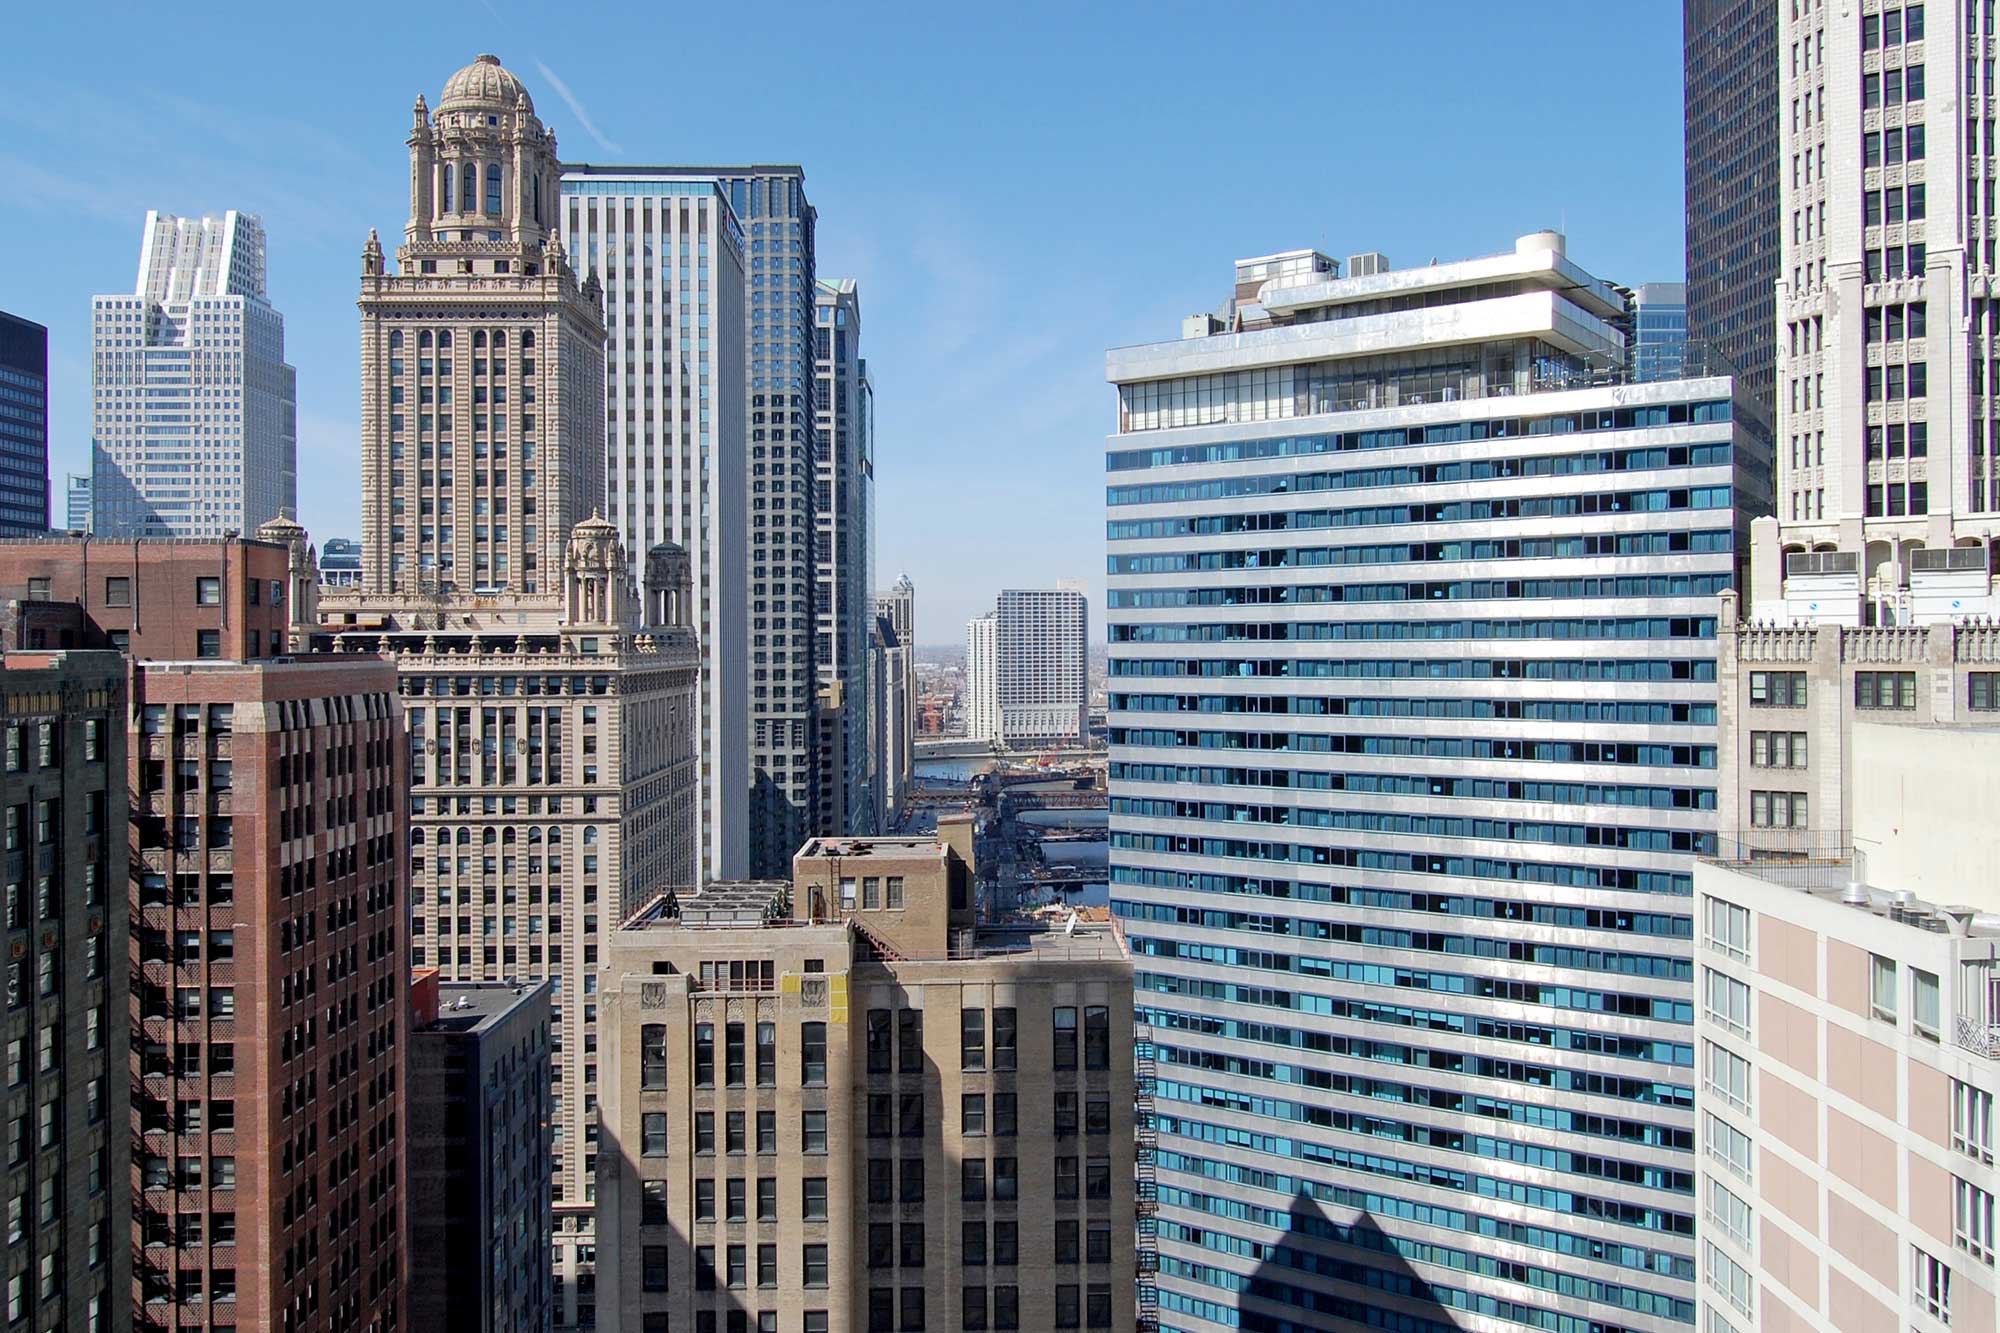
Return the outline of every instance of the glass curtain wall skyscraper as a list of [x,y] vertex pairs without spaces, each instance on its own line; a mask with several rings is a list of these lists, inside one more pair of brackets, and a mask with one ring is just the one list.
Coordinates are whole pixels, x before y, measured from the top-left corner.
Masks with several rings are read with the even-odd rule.
[[0,536],[38,535],[49,527],[48,406],[48,340],[46,327],[0,310]]
[[135,290],[93,298],[93,524],[98,537],[220,537],[230,531],[246,533],[296,509],[296,373],[284,360],[284,319],[267,299],[265,234],[257,216],[231,211],[220,217],[180,218],[155,211],[147,214]]
[[817,799],[817,681],[813,559],[816,444],[815,292],[815,212],[806,198],[803,168],[797,165],[671,166],[627,167],[569,163],[564,174],[699,178],[719,184],[744,235],[746,299],[740,407],[747,419],[747,467],[745,479],[747,598],[747,679],[747,873],[760,877],[782,876],[809,832]]
[[1748,389],[1765,421],[1774,418],[1775,288],[1780,272],[1780,111],[1778,86],[1779,0],[1683,0],[1684,31],[1686,264],[1688,336],[1721,357]]
[[618,526],[636,568],[657,542],[675,542],[689,554],[703,657],[700,816],[703,878],[734,879],[746,873],[748,847],[745,799],[749,786],[746,561],[744,342],[745,235],[725,188],[714,177],[667,168],[565,166],[562,184],[564,242],[580,275],[595,275],[604,286],[607,332],[606,493],[610,520]]
[[1695,1227],[1690,886],[1693,857],[1715,838],[1715,598],[1733,581],[1747,514],[1768,506],[1768,441],[1728,378],[1636,383],[1626,366],[1624,295],[1568,260],[1562,237],[1541,232],[1501,255],[1398,272],[1371,254],[1344,280],[1332,258],[1305,250],[1240,262],[1228,316],[1189,319],[1182,340],[1110,352],[1119,416],[1107,453],[1111,896],[1132,940],[1139,1013],[1158,1043],[1160,1308],[1163,1328],[1383,1328],[1438,1333],[1500,1320],[1545,1329],[1683,1330],[1692,1319]]
[[815,565],[816,657],[821,685],[840,682],[843,770],[821,796],[821,816],[815,832],[824,835],[879,831],[883,797],[876,784],[880,751],[880,719],[869,677],[874,611],[873,573],[875,541],[873,391],[861,349],[861,306],[854,279],[818,281],[816,342],[818,453],[815,470]]

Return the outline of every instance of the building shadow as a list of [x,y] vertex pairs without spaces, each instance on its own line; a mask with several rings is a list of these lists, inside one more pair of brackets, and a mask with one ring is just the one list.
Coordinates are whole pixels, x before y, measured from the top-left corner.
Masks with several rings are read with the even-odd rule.
[[1451,1312],[1448,1293],[1440,1292],[1402,1257],[1393,1240],[1367,1211],[1361,1211],[1352,1222],[1335,1222],[1302,1187],[1293,1197],[1283,1234],[1270,1244],[1270,1252],[1245,1283],[1239,1298],[1240,1328],[1250,1333],[1329,1333],[1336,1330],[1377,1330],[1388,1326],[1404,1333],[1456,1333],[1461,1327]]

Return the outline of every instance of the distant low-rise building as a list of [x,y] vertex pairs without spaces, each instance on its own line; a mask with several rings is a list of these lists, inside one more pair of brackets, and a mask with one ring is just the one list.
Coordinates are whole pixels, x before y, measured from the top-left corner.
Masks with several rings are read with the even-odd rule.
[[547,982],[439,982],[436,969],[423,969],[412,982],[413,1020],[409,1043],[409,1206],[411,1249],[410,1327],[432,1333],[544,1333],[551,1325],[549,1250],[552,1223],[549,1134],[551,1051],[550,989]]
[[358,588],[362,586],[362,550],[360,542],[353,538],[326,538],[319,551],[319,571],[322,585],[327,587]]
[[66,474],[65,503],[65,529],[71,533],[90,532],[92,524],[92,477],[88,474],[73,474]]

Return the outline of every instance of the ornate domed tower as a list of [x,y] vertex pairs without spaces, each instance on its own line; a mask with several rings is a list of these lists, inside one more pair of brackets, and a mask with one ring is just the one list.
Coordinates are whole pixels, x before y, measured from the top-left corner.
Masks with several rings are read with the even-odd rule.
[[567,626],[624,628],[627,623],[627,596],[630,586],[630,570],[617,527],[595,513],[577,526],[570,535],[564,565],[565,606],[564,621]]
[[393,273],[372,233],[362,255],[363,409],[363,582],[369,594],[442,598],[534,594],[556,601],[568,533],[604,504],[604,321],[596,278],[579,284],[556,235],[560,169],[554,133],[542,124],[522,83],[492,55],[482,55],[448,79],[434,113],[420,94],[409,139],[411,210]]
[[503,240],[511,246],[538,253],[555,226],[559,165],[554,134],[542,125],[522,84],[493,54],[482,54],[447,81],[433,118],[420,94],[414,106],[415,124],[410,137],[412,212],[405,234],[410,243],[433,240]]

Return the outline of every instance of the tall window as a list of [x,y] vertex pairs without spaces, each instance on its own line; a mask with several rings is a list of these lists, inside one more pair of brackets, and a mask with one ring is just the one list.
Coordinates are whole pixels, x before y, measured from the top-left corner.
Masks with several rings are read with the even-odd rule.
[[976,1008],[961,1009],[961,1069],[967,1071],[979,1071],[985,1069],[985,1010]]
[[666,1026],[659,1024],[648,1024],[641,1027],[641,1088],[651,1090],[667,1088],[668,1069],[666,1041]]
[[756,1073],[757,1085],[761,1087],[776,1086],[776,1024],[771,1022],[759,1022],[756,1029]]
[[1940,983],[1937,975],[1913,967],[1911,971],[1912,985],[1912,1027],[1918,1035],[1935,1042],[1940,1039],[1941,1009]]
[[1899,1018],[1897,964],[1892,958],[1870,954],[1871,1005],[1873,1017],[1894,1024]]
[[922,1010],[902,1009],[897,1014],[898,1069],[903,1073],[916,1073],[922,1071]]
[[1750,989],[1748,985],[1714,969],[1704,969],[1704,983],[1707,1017],[1740,1036],[1749,1036],[1750,1002]]
[[700,1023],[695,1026],[694,1047],[694,1082],[697,1087],[714,1087],[714,1025],[710,1023]]
[[1954,1241],[1958,1248],[1989,1265],[1994,1263],[1994,1200],[1992,1194],[1954,1176]]
[[469,162],[462,165],[461,176],[460,207],[462,211],[469,212],[473,211],[478,194],[477,169],[475,164]]
[[885,1074],[891,1072],[891,1010],[875,1008],[867,1011],[866,1022],[866,1069],[869,1074]]
[[825,1086],[827,1078],[826,1047],[826,1023],[814,1021],[801,1023],[801,1065],[802,1086]]
[[1951,1084],[1952,1102],[1952,1147],[1989,1165],[1994,1162],[1994,1099],[1991,1093],[1954,1079]]
[[992,1044],[992,1068],[997,1071],[1008,1071],[1016,1069],[1016,1009],[1012,1007],[996,1007],[992,1012],[993,1039]]
[[502,210],[502,169],[499,163],[490,163],[486,165],[485,180],[485,211],[489,214],[499,214]]
[[746,1073],[745,1052],[745,1028],[742,1022],[730,1022],[725,1024],[725,1086],[740,1087],[744,1085]]
[[1077,1068],[1077,1010],[1073,1007],[1063,1006],[1053,1009],[1053,1067],[1058,1070],[1073,1069]]
[[1084,1063],[1086,1069],[1102,1070],[1110,1068],[1109,1009],[1105,1006],[1087,1006],[1084,1013]]
[[1951,1314],[1951,1271],[1943,1261],[1917,1247],[1912,1246],[1912,1300],[1917,1309],[1942,1322],[1949,1323]]

